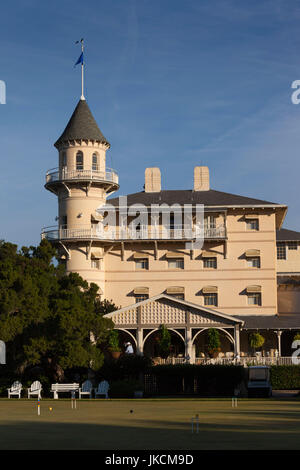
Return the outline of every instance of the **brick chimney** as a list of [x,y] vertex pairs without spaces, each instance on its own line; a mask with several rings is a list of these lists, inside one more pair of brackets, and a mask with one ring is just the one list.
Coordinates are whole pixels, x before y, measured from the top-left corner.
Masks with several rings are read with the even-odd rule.
[[194,168],[194,191],[206,191],[210,190],[210,189],[209,168],[205,166],[198,166]]
[[160,169],[156,167],[152,167],[154,168],[146,168],[145,173],[145,192],[160,192],[161,190],[161,176]]

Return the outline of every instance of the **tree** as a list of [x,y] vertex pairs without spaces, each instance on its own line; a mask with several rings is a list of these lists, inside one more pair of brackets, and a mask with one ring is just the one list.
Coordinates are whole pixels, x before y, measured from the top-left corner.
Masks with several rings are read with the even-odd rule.
[[16,245],[0,241],[0,323],[1,339],[7,342],[8,359],[9,365],[15,373],[22,374],[26,368],[35,365],[41,365],[54,380],[63,380],[64,370],[76,367],[88,367],[92,364],[95,370],[101,367],[103,360],[101,345],[105,342],[110,331],[113,327],[113,322],[103,317],[103,311],[116,308],[107,301],[101,303],[98,299],[98,286],[94,284],[89,285],[77,273],[65,274],[62,265],[55,266],[52,261],[56,254],[56,250],[44,239],[38,247],[23,247],[19,252]]

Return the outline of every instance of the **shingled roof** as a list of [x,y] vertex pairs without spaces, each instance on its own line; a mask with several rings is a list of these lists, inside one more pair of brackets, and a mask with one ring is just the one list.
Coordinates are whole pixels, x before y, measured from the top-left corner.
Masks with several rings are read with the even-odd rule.
[[[245,206],[261,205],[272,206],[282,206],[278,204],[266,201],[223,192],[210,189],[212,190],[205,191],[181,190],[165,190],[154,193],[140,192],[127,195],[127,204],[130,205],[138,203],[148,206],[152,204],[159,204],[166,203],[170,205],[174,203],[182,204],[203,204],[207,206],[215,206],[219,207],[238,206],[244,205]],[[112,198],[107,200],[110,204],[117,206],[119,201],[119,198]]]
[[300,240],[300,232],[290,230],[281,228],[283,229],[281,229],[276,231],[276,237],[277,241],[296,241]]
[[65,142],[73,140],[91,140],[106,143],[104,144],[110,145],[109,143],[100,130],[94,118],[86,101],[84,100],[80,100],[77,105],[63,133],[55,143],[55,147],[58,147]]

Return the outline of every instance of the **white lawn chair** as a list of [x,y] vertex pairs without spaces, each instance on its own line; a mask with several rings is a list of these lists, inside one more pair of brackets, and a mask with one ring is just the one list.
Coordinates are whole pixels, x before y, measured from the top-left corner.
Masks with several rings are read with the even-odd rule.
[[37,396],[38,399],[41,399],[42,384],[38,381],[36,381],[32,383],[30,388],[28,388],[28,399],[32,396]]
[[95,398],[99,395],[105,395],[105,398],[108,398],[109,383],[105,380],[104,380],[100,382],[98,386],[98,389],[95,389]]
[[19,381],[15,381],[12,385],[11,388],[7,389],[8,391],[8,398],[9,398],[14,395],[17,395],[19,399],[20,398],[21,398],[22,385]]
[[79,397],[80,399],[82,395],[89,395],[89,398],[92,398],[92,393],[93,387],[91,381],[87,380],[84,382],[83,382],[82,386],[79,390]]

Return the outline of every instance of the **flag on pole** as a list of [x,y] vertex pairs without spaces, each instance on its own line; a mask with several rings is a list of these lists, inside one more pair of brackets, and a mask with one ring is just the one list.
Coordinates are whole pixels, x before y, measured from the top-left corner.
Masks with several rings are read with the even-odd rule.
[[74,67],[78,64],[82,64],[83,66],[83,51],[80,56],[74,66]]

